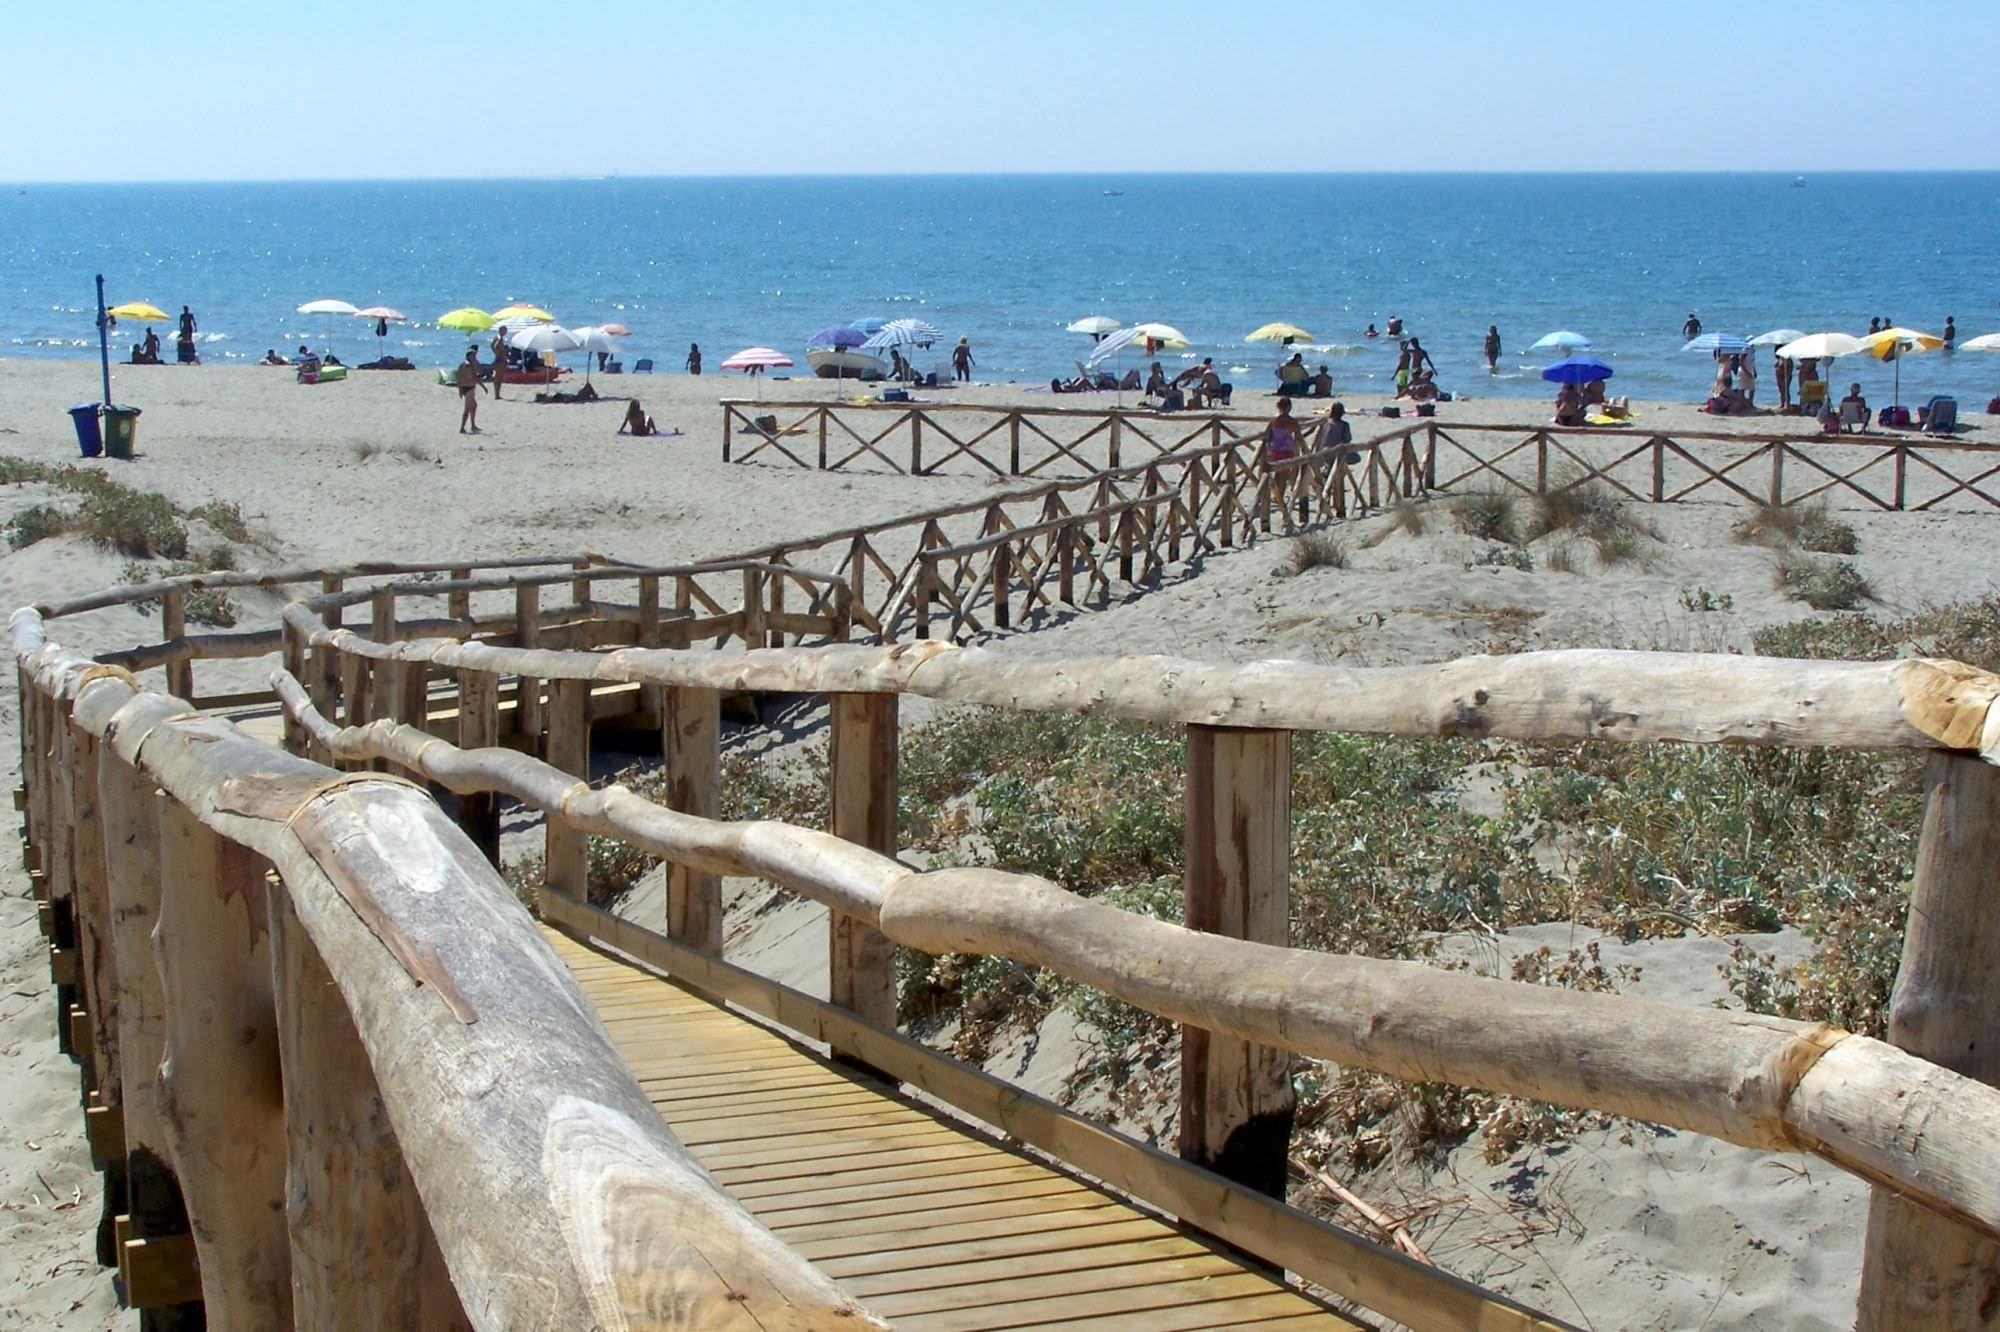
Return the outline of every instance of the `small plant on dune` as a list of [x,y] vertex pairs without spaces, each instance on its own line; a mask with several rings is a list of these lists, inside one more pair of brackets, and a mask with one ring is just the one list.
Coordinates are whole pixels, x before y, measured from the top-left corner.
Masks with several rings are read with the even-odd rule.
[[1626,526],[1599,533],[1591,538],[1601,565],[1606,568],[1629,562],[1636,562],[1642,560],[1642,553],[1637,532]]
[[1607,567],[1641,559],[1641,537],[1657,538],[1657,532],[1649,523],[1634,517],[1614,490],[1572,472],[1557,475],[1548,490],[1534,499],[1534,516],[1527,537],[1532,540],[1559,533],[1572,533],[1592,543],[1601,565]]
[[352,449],[353,455],[358,462],[367,462],[383,453],[384,449],[381,444],[371,441],[356,442]]
[[73,529],[75,518],[69,511],[53,505],[33,505],[17,513],[8,525],[8,538],[10,546],[17,550],[65,533]]
[[1571,543],[1564,541],[1553,544],[1547,548],[1544,554],[1544,563],[1546,568],[1553,572],[1572,573],[1581,572],[1577,565],[1576,549]]
[[1457,495],[1451,506],[1455,522],[1460,531],[1477,539],[1513,543],[1519,538],[1516,520],[1516,499],[1512,493],[1491,488]]
[[1781,548],[1795,546],[1807,551],[1831,554],[1855,554],[1858,548],[1857,534],[1851,525],[1833,516],[1827,503],[1820,501],[1784,506],[1762,504],[1734,524],[1732,531],[1737,542]]
[[204,504],[191,511],[189,516],[204,522],[218,535],[230,542],[246,544],[252,542],[253,536],[238,503],[215,500]]
[[1854,610],[1864,602],[1874,600],[1873,588],[1851,562],[1841,560],[1828,565],[1786,550],[1779,554],[1775,567],[1778,586],[1787,598],[1803,602],[1817,610]]
[[1535,566],[1533,557],[1528,551],[1514,546],[1493,545],[1480,552],[1465,559],[1463,567],[1467,569],[1508,567],[1531,573]]
[[1698,585],[1693,587],[1682,587],[1678,598],[1684,609],[1695,613],[1724,612],[1733,610],[1733,597],[1727,593],[1714,593],[1705,586]]
[[[184,591],[183,614],[188,624],[230,628],[240,622],[240,608],[224,588],[193,587]],[[138,561],[128,561],[121,570],[120,581],[123,585],[139,586],[233,566],[233,553],[225,546],[208,553],[211,557],[218,553],[230,554],[230,563],[223,565],[208,565],[201,561],[175,563],[157,567]],[[160,609],[160,600],[150,598],[131,603],[133,610],[149,616]]]
[[157,556],[177,560],[187,556],[188,535],[175,506],[162,495],[118,487],[87,495],[78,511],[76,529],[103,545],[132,557]]
[[1756,651],[1766,656],[1842,660],[1883,660],[1910,654],[1958,660],[1988,671],[2000,672],[2000,593],[1990,593],[1972,600],[1927,607],[1909,615],[1888,620],[1857,613],[1822,619],[1804,619],[1756,630],[1752,641]]
[[1321,531],[1308,533],[1293,539],[1290,544],[1286,566],[1294,576],[1320,568],[1345,569],[1348,565],[1348,552],[1344,541],[1333,532]]

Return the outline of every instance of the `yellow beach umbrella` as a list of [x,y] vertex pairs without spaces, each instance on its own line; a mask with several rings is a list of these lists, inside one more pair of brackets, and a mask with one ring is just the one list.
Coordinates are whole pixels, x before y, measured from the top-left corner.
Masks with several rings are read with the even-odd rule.
[[475,307],[460,307],[440,316],[436,322],[439,327],[469,333],[479,333],[493,326],[495,317]]
[[525,304],[511,304],[493,312],[493,322],[519,322],[525,320],[540,322],[554,322],[555,316],[541,307]]
[[1274,322],[1263,325],[1246,336],[1245,343],[1266,342],[1277,342],[1287,346],[1293,342],[1309,342],[1313,339],[1310,333],[1296,325],[1283,322]]
[[173,317],[152,304],[141,301],[136,301],[115,306],[106,311],[107,315],[114,318],[151,322],[167,322]]
[[1900,406],[1900,369],[1902,358],[1911,353],[1935,350],[1944,344],[1940,336],[1898,326],[1892,326],[1860,339],[1864,351],[1879,360],[1894,360],[1895,372],[1893,395],[1895,405]]

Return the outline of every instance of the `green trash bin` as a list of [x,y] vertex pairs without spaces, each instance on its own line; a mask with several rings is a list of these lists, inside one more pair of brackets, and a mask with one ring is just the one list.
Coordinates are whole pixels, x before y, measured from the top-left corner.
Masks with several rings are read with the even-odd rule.
[[130,460],[133,456],[138,420],[142,411],[134,407],[108,404],[103,410],[104,453],[108,458]]

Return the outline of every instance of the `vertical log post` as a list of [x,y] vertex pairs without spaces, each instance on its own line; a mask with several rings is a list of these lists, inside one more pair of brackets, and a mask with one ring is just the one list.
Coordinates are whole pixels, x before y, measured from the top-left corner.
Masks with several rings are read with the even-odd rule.
[[724,412],[722,458],[724,462],[732,461],[733,428],[735,412],[732,407],[724,405]]
[[[73,719],[65,723],[71,730],[71,759],[62,777],[67,784],[69,813],[77,830],[73,847],[72,882],[79,969],[82,1032],[72,1037],[83,1063],[88,1100],[87,1125],[116,1123],[122,1071],[118,1043],[118,978],[103,829],[104,810],[99,785],[99,739]],[[97,1257],[104,1266],[116,1265],[115,1218],[125,1207],[125,1170],[122,1150],[115,1146],[116,1135],[92,1133],[93,1159],[103,1172],[104,1199],[97,1235]]]
[[[660,575],[640,575],[638,582],[639,622],[636,645],[643,649],[657,649],[664,645],[662,632]],[[640,690],[640,714],[654,725],[663,725],[662,687],[652,684],[642,684]]]
[[[571,594],[573,609],[580,616],[588,615],[592,608],[592,581],[586,577],[577,577],[571,581]],[[571,568],[580,574],[585,573],[591,568],[591,560],[587,557],[578,557],[571,561]]]
[[1010,547],[1004,538],[993,550],[991,574],[994,626],[1002,629],[1011,627],[1011,611],[1009,602],[1010,582]]
[[1772,507],[1781,507],[1783,503],[1783,474],[1785,445],[1775,441],[1768,446],[1771,456],[1769,503]]
[[1120,415],[1114,410],[1110,415],[1108,430],[1108,469],[1114,471],[1119,470],[1121,463],[1121,429],[1122,421]]
[[1017,409],[1008,413],[1010,474],[1019,476],[1021,468],[1020,438],[1021,426],[1021,414]]
[[43,739],[37,740],[46,756],[43,777],[48,802],[45,844],[42,855],[51,927],[51,963],[59,1050],[66,1054],[77,1054],[71,1011],[79,997],[78,924],[72,874],[73,850],[77,829],[69,804],[70,794],[66,777],[73,760],[69,719],[71,703],[58,695],[48,697],[41,721]]
[[[312,678],[307,687],[321,715],[331,718],[337,717],[336,702],[340,699],[342,679],[339,658],[332,647],[318,646],[312,650]],[[321,613],[322,624],[330,629],[339,627],[342,620],[342,608],[328,605]],[[329,596],[339,594],[345,585],[342,578],[322,579],[321,592]]]
[[[1993,872],[2000,863],[2000,771],[1973,758],[1941,753],[1928,759],[1926,798],[1900,969],[1892,1000],[1889,1040],[1906,1050],[1970,1078],[2000,1085],[2000,975],[1992,961],[2000,952],[2000,909],[1992,900]],[[1872,1196],[1864,1249],[1857,1324],[1859,1332],[1907,1328],[1990,1328],[2000,1324],[2000,1243],[1877,1186]]]
[[[719,769],[720,693],[716,690],[672,686],[665,691],[662,736],[663,756],[667,772],[667,804],[675,810],[712,819],[720,815]],[[668,871],[667,933],[670,937],[718,958],[722,952],[724,919],[720,877],[673,862]]]
[[[1291,786],[1290,732],[1190,725],[1187,729],[1185,917],[1187,928],[1282,946],[1288,941]],[[1295,1105],[1289,1053],[1185,1026],[1182,1033],[1179,1155],[1275,1198],[1284,1198],[1289,1144]]]
[[[119,1249],[187,1236],[189,1227],[185,1203],[171,1161],[160,1067],[168,1027],[160,978],[151,945],[161,903],[160,806],[164,800],[151,779],[136,769],[126,756],[135,753],[143,734],[127,739],[115,738],[99,748],[99,789],[104,811],[102,830],[117,972],[118,1077],[116,1106],[125,1146],[125,1215],[115,1231]],[[197,1302],[147,1307],[141,1326],[145,1332],[202,1326],[201,1304]],[[123,1293],[135,1305],[149,1296],[127,1284]],[[119,1253],[121,1274],[128,1269]]]
[[[186,633],[185,608],[185,589],[177,584],[165,592],[162,599],[162,637],[165,642],[172,643],[184,638]],[[166,682],[169,693],[181,699],[192,701],[194,696],[193,667],[191,657],[181,656],[167,662],[165,669]]]
[[1892,458],[1893,510],[1902,512],[1906,505],[1906,474],[1909,451],[1906,446],[1898,444],[1891,449]]
[[[308,655],[303,632],[296,626],[287,621],[281,627],[283,642],[283,663],[285,670],[309,689],[315,680],[308,666]],[[304,726],[295,719],[289,709],[284,709],[281,719],[282,746],[289,754],[308,756],[310,741]]]
[[255,1332],[292,1326],[290,1246],[285,1223],[285,1141],[276,1025],[272,1003],[264,862],[210,830],[182,805],[167,799],[161,811],[161,909],[153,940],[167,1022],[166,1054],[161,1072],[167,1131],[196,1243],[208,1327],[214,1332]]
[[[539,680],[522,675],[518,680],[513,730],[527,740],[530,752],[534,752],[536,740],[542,733],[541,685]],[[529,584],[516,587],[515,644],[528,650],[538,646],[540,626],[540,589],[538,585]]]
[[[887,694],[832,694],[830,747],[831,829],[834,835],[893,857],[897,848],[899,696]],[[895,1028],[897,1020],[894,946],[883,933],[845,914],[830,910],[829,1000],[881,1026]],[[831,1048],[834,1058],[859,1065],[853,1054],[836,1043]]]
[[[459,693],[457,746],[464,749],[490,748],[499,745],[499,676],[485,671],[461,668],[457,673]],[[497,794],[487,791],[456,795],[456,821],[468,838],[497,869],[500,863],[500,824]]]
[[[408,722],[404,712],[408,671],[404,663],[392,661],[375,661],[370,664],[369,694],[374,717]],[[386,588],[376,589],[371,598],[371,619],[369,637],[378,644],[389,645],[398,639],[396,593]],[[385,761],[375,761],[365,766],[386,773],[391,766]]]
[[1549,438],[1546,432],[1537,430],[1535,438],[1536,448],[1536,483],[1535,494],[1546,495],[1549,469]]
[[[774,625],[770,631],[768,644],[756,641],[752,646],[768,646],[772,648],[783,648],[785,644],[785,630],[775,626],[776,618],[784,613],[785,605],[787,576],[780,572],[771,572],[767,577],[769,589],[767,622]],[[772,551],[770,562],[775,565],[786,564],[785,555],[782,549]]]
[[[547,762],[587,783],[590,774],[589,697],[590,682],[586,680],[557,679],[550,682],[548,711]],[[588,834],[571,826],[556,810],[546,815],[545,885],[551,890],[584,902],[588,900]]]
[[[352,727],[365,725],[372,719],[371,676],[368,660],[352,652],[339,654],[337,663],[343,706],[342,713],[345,726]],[[337,766],[349,771],[367,770],[366,761],[342,758]]]
[[[457,621],[468,621],[471,617],[471,593],[465,589],[448,593],[447,612],[449,617]],[[466,582],[471,580],[473,573],[471,566],[451,569],[449,576],[453,582]],[[470,625],[462,625],[459,631],[460,636],[470,637],[472,633]]]
[[1656,435],[1651,442],[1652,483],[1651,499],[1655,504],[1664,502],[1665,479],[1664,475],[1665,453],[1665,439]]
[[817,410],[818,454],[818,470],[828,470],[828,435],[830,410],[824,406]]
[[293,1309],[298,1328],[461,1328],[467,1323],[379,1092],[374,1072],[345,1001],[280,883],[269,892],[269,918],[288,1163],[286,1195]]
[[742,570],[743,588],[743,617],[741,636],[747,648],[758,649],[765,647],[766,625],[764,598],[765,572],[760,568],[746,567]]
[[923,417],[921,413],[912,409],[909,415],[911,427],[911,456],[910,475],[922,475],[922,427]]

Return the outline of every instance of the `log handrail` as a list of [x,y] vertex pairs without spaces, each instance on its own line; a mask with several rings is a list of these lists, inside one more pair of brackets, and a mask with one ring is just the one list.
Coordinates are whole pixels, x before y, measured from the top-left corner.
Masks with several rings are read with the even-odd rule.
[[[411,727],[387,721],[343,729],[321,717],[299,683],[280,671],[272,679],[289,712],[327,749],[345,759],[390,761],[458,793],[502,792],[586,832],[613,837],[705,873],[760,876],[879,929],[895,942],[931,953],[987,954],[1046,968],[1166,1018],[1296,1053],[1412,1080],[1448,1082],[1639,1118],[1766,1150],[1810,1153],[2000,1238],[2000,1177],[1973,1168],[2000,1129],[2000,1090],[1927,1063],[1887,1043],[1806,1022],[1468,975],[1418,963],[1319,953],[1223,937],[1089,901],[1035,876],[994,869],[918,870],[831,834],[774,822],[729,823],[659,807],[618,785],[592,789],[550,764],[504,749],[462,750]],[[1912,1142],[1904,1125],[1928,1125]]]
[[[85,734],[159,790],[181,841],[212,837],[253,875],[214,885],[167,870],[196,863],[162,845],[163,924],[154,944],[167,985],[170,1064],[162,1085],[200,1266],[200,1288],[212,1327],[290,1327],[294,1300],[346,1288],[342,1322],[372,1300],[409,1311],[415,1298],[381,1273],[357,1280],[350,1246],[388,1239],[368,1223],[368,1206],[407,1208],[412,1180],[429,1225],[399,1241],[412,1256],[434,1241],[465,1321],[482,1332],[516,1328],[881,1326],[726,1194],[665,1128],[577,985],[503,881],[422,790],[376,773],[341,774],[265,745],[165,694],[138,691],[123,673],[47,643],[40,614],[26,607],[12,617],[12,641],[24,688],[55,709],[58,735]],[[357,1091],[286,1082],[257,1063],[275,1052],[280,1021],[294,1043],[356,1039],[379,1084],[379,1110],[408,1178],[401,1186],[357,1173],[316,1177],[361,1217],[361,1235],[318,1230],[336,1199],[294,1195],[288,1218],[281,1156],[275,1176],[267,1149],[290,1129],[296,1189],[332,1146],[286,1121],[330,1111],[316,1096]],[[205,955],[202,933],[165,923],[211,893],[255,937],[285,935],[285,958],[321,967],[333,984],[281,985],[278,1002],[318,1006],[274,1015],[249,958]],[[251,1081],[222,1087],[189,1082],[203,1049],[226,1049]],[[174,1013],[175,975],[200,981],[225,1005],[216,1016]],[[256,1177],[195,1176],[231,1159],[255,1168]],[[75,897],[105,893],[107,885],[79,879],[68,885]],[[313,1064],[286,1048],[287,1077]],[[262,862],[277,872],[267,891],[253,867]],[[119,966],[135,972],[153,959],[126,956]],[[276,1185],[266,1206],[256,1180]],[[233,1118],[262,1103],[261,1118]]]

